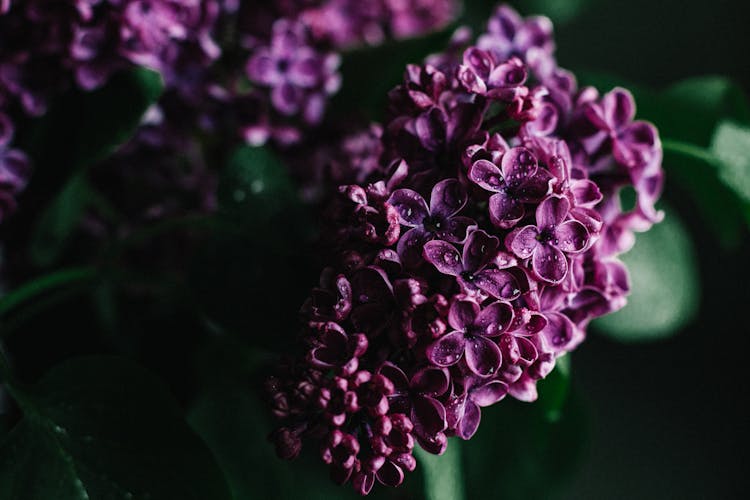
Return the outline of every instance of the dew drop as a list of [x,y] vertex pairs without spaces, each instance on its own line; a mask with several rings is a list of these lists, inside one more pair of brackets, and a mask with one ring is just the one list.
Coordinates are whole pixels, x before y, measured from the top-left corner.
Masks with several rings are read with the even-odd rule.
[[261,180],[256,180],[251,183],[251,190],[253,194],[257,194],[261,192],[264,188],[265,186],[263,181]]

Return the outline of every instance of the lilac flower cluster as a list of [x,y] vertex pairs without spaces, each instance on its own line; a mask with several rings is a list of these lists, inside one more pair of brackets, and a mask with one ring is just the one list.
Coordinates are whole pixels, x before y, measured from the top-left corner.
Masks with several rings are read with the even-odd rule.
[[[31,0],[23,2],[0,2],[0,112],[16,125],[27,116],[43,116],[51,98],[73,85],[88,91],[102,86],[114,72],[133,65],[145,66],[161,72],[168,87],[161,108],[166,123],[176,130],[191,125],[183,139],[196,132],[196,127],[214,134],[240,139],[256,146],[271,141],[282,147],[299,142],[306,131],[322,122],[328,99],[341,85],[339,52],[357,45],[382,43],[385,39],[412,36],[445,26],[458,12],[456,0],[379,0],[373,3],[348,0],[225,1],[213,0]],[[14,203],[6,187],[3,196],[9,208]],[[10,149],[5,141],[2,152]]]
[[[220,52],[211,35],[219,10],[219,3],[215,0],[68,0],[62,1],[31,0],[23,2],[3,2],[0,11],[0,116],[10,130],[25,118],[44,115],[51,98],[73,85],[85,90],[92,90],[104,84],[114,72],[132,65],[145,66],[160,71],[169,85],[177,85],[193,64],[207,65],[218,57]],[[10,133],[4,130],[0,147],[3,176],[3,209],[0,218],[16,204],[11,197],[23,189],[18,167],[13,189],[8,188],[11,164],[18,164],[21,153],[9,149]]]
[[[271,437],[281,458],[295,458],[305,441],[317,443],[335,482],[351,481],[358,493],[368,494],[375,482],[395,486],[416,466],[412,453],[416,443],[435,455],[445,452],[448,436],[470,439],[480,424],[481,409],[509,396],[525,402],[537,399],[536,384],[553,370],[557,359],[581,344],[590,320],[623,307],[629,288],[627,270],[617,256],[632,245],[634,231],[645,231],[662,216],[654,207],[662,185],[661,143],[653,125],[635,120],[632,95],[619,87],[602,96],[593,88],[578,89],[572,75],[556,66],[550,21],[544,18],[522,19],[508,7],[500,7],[476,45],[429,58],[428,64],[408,66],[403,83],[389,93],[390,115],[379,138],[377,166],[360,170],[361,157],[352,163],[356,174],[365,173],[366,181],[341,186],[326,216],[332,259],[303,308],[302,355],[285,363],[267,384],[271,407],[280,424]],[[635,208],[623,212],[619,194],[624,187],[636,191]]]
[[[246,75],[254,87],[249,96],[256,109],[242,126],[244,138],[251,144],[261,144],[271,139],[280,144],[286,145],[299,142],[304,128],[317,125],[323,120],[327,99],[339,90],[341,83],[339,52],[356,45],[381,43],[388,38],[402,38],[416,35],[445,26],[458,11],[455,0],[382,0],[367,2],[352,0],[321,0],[315,1],[282,2],[273,9],[269,6],[264,16],[258,16],[258,9],[240,9],[238,28],[243,33],[241,43],[249,52],[246,67]],[[259,20],[271,21],[271,33]],[[257,103],[267,103],[259,108]]]

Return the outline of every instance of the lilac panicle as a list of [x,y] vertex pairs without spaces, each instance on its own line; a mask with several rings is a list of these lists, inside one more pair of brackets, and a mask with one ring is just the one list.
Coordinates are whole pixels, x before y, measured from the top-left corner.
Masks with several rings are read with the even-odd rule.
[[[447,52],[406,68],[404,82],[389,94],[388,119],[377,138],[381,147],[367,147],[374,157],[338,164],[351,166],[349,177],[357,182],[341,185],[327,215],[330,263],[303,309],[302,355],[269,380],[269,397],[280,426],[271,436],[281,457],[294,457],[305,443],[317,443],[335,481],[350,482],[359,493],[367,494],[376,482],[393,487],[415,466],[412,454],[414,443],[437,455],[445,451],[449,435],[469,440],[480,425],[481,409],[509,397],[528,402],[537,399],[536,384],[553,370],[557,359],[581,344],[590,320],[623,307],[629,288],[627,269],[616,257],[632,243],[633,231],[645,231],[662,216],[654,207],[662,185],[661,147],[655,127],[635,119],[632,95],[620,88],[601,96],[591,88],[577,89],[573,76],[555,64],[551,22],[542,16],[524,19],[506,5],[499,8],[474,47],[463,30]],[[635,208],[623,213],[618,192],[632,186],[638,195]]]

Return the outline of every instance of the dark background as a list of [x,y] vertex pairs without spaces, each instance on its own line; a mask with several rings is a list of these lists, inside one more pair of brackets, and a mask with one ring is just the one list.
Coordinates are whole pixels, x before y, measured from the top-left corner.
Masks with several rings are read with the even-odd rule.
[[[621,345],[591,332],[587,341],[571,356],[574,385],[583,396],[589,417],[589,437],[578,471],[563,489],[562,498],[645,498],[714,499],[743,498],[747,494],[748,434],[747,338],[750,330],[744,319],[750,297],[750,248],[746,232],[741,247],[730,253],[721,252],[704,223],[690,217],[695,211],[692,201],[667,181],[666,198],[678,207],[697,248],[702,282],[700,309],[695,322],[670,339],[649,344]],[[724,74],[739,82],[747,94],[750,87],[750,3],[738,1],[697,2],[632,0],[628,2],[584,0],[573,18],[555,25],[558,54],[562,66],[578,70],[606,71],[625,80],[660,87],[690,76]],[[520,7],[525,14],[534,13],[542,2],[531,1]]]

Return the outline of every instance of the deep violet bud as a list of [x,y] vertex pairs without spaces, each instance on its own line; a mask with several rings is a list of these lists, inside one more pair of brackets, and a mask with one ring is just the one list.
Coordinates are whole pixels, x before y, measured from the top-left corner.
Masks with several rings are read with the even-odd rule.
[[[582,343],[590,320],[623,307],[630,287],[626,267],[615,257],[633,243],[633,231],[646,229],[660,218],[654,207],[662,186],[661,147],[655,128],[634,120],[633,98],[620,88],[601,98],[594,90],[576,91],[574,79],[554,61],[551,23],[545,18],[523,19],[507,7],[500,7],[478,46],[471,46],[464,30],[447,52],[431,57],[428,64],[407,66],[402,84],[389,93],[388,118],[378,138],[381,147],[361,148],[372,153],[365,180],[340,186],[327,212],[331,264],[302,310],[306,324],[297,368],[272,380],[271,411],[280,419],[277,446],[288,455],[297,450],[295,437],[318,444],[336,482],[350,481],[357,492],[367,495],[376,483],[397,486],[416,464],[411,452],[416,443],[430,453],[444,453],[450,436],[471,439],[480,425],[481,409],[511,397],[529,403],[537,398],[537,383],[554,369],[556,360]],[[624,214],[619,203],[619,191],[627,186],[636,190],[636,208]],[[352,163],[351,178],[360,177],[358,167]]]

